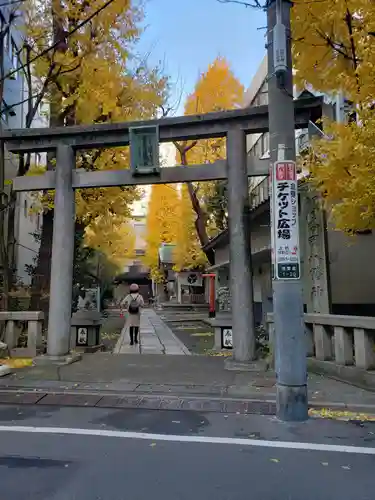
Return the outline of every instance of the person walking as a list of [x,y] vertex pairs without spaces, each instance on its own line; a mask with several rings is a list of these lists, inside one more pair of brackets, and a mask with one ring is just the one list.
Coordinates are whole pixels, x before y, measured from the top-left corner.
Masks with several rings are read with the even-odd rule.
[[121,304],[122,308],[127,312],[127,315],[125,323],[125,328],[129,328],[130,345],[138,344],[139,333],[140,323],[141,311],[144,306],[144,301],[142,296],[139,292],[139,286],[136,284],[130,284],[130,292],[123,300]]

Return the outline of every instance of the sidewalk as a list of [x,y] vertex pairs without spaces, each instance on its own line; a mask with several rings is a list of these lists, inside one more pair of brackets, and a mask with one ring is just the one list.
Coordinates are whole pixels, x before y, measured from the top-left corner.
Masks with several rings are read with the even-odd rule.
[[[18,370],[10,375],[0,378],[0,404],[34,404],[64,406],[95,406],[113,408],[135,408],[214,411],[271,415],[276,412],[276,376],[272,371],[240,372],[225,370],[223,358],[199,355],[185,355],[190,353],[153,309],[147,309],[142,313],[140,346],[130,346],[127,332],[123,332],[117,344],[116,353],[102,352],[84,355],[81,361],[64,366],[38,365]],[[309,374],[308,380],[309,406],[314,409],[327,408],[334,410],[359,412],[375,414],[375,393],[319,375]]]
[[189,351],[182,342],[178,339],[167,325],[160,318],[153,309],[144,309],[141,314],[140,329],[140,344],[132,346],[129,343],[129,335],[128,330],[123,329],[120,337],[114,350],[114,354],[156,354],[179,355],[190,355]]
[[[66,366],[37,366],[20,370],[10,376],[0,379],[0,404],[30,404],[115,407],[159,409],[199,409],[207,411],[219,411],[249,413],[274,414],[276,397],[275,377],[272,372],[237,372],[225,370],[222,358],[200,356],[156,356],[152,354],[120,354],[97,353],[85,355],[81,361]],[[375,414],[375,393],[367,391],[324,377],[310,374],[308,384],[310,409],[328,408],[336,410],[348,410]]]

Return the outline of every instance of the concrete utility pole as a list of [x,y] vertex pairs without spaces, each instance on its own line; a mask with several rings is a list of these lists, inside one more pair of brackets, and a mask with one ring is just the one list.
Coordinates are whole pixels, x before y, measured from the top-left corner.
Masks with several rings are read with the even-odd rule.
[[[268,31],[268,68],[269,126],[272,167],[272,181],[271,214],[273,281],[273,303],[276,344],[275,357],[277,380],[277,416],[283,421],[302,421],[308,419],[306,342],[303,315],[303,295],[300,274],[298,229],[298,185],[295,175],[295,124],[293,98],[293,84],[290,27],[290,11],[293,4],[287,0],[270,0],[267,11]],[[275,162],[286,162],[280,165],[280,174],[276,176],[278,166]],[[294,217],[291,221],[291,204],[294,208]],[[282,208],[288,215],[282,218],[281,212]],[[282,169],[288,173],[283,177]],[[285,179],[290,182],[281,182]]]

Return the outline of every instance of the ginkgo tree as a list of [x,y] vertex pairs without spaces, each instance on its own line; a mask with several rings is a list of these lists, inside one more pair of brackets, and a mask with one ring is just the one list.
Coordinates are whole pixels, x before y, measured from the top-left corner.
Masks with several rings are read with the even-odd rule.
[[375,94],[375,4],[366,0],[322,0],[318,2],[312,2],[308,0],[297,0],[292,10],[293,51],[296,83],[301,87],[311,86],[316,90],[334,95],[340,93],[351,103],[352,114],[344,123],[325,121],[324,126],[325,137],[314,141],[313,148],[305,163],[311,172],[314,185],[319,189],[331,211],[336,227],[348,232],[375,228],[375,166],[374,162],[375,126],[374,98]]
[[[157,68],[149,68],[145,61],[138,61],[131,55],[141,33],[140,24],[142,17],[141,3],[134,0],[123,0],[79,2],[72,0],[28,0],[26,34],[35,78],[42,87],[47,82],[45,95],[50,105],[50,126],[59,126],[124,121],[149,118],[154,116],[166,97],[167,81]],[[102,188],[96,194],[93,190],[77,191],[77,215],[81,222],[96,227],[96,218],[108,213],[126,218],[130,204],[140,196],[136,188]],[[77,166],[90,170],[99,170],[128,168],[128,152],[126,148],[88,151],[77,156]],[[53,204],[49,203],[44,213],[39,257],[35,272],[39,282],[48,287],[49,280],[53,214]],[[53,158],[49,157],[47,169],[54,168]],[[114,225],[112,234],[107,238],[114,238],[118,226]],[[51,50],[45,50],[50,45]]]
[[[197,82],[193,93],[188,96],[185,105],[185,115],[227,110],[237,108],[243,105],[244,89],[242,85],[232,72],[228,63],[223,57],[218,57],[211,63],[206,71],[202,73]],[[222,189],[218,189],[218,182],[209,182],[205,183],[187,183],[187,189],[195,216],[195,228],[201,247],[208,243],[210,234],[210,226],[214,220],[205,209],[205,202],[223,191]],[[175,143],[177,150],[177,161],[184,165],[209,163],[226,158],[225,139],[219,138]],[[209,264],[214,264],[213,250],[207,250],[206,255]]]
[[121,216],[117,216],[107,213],[95,218],[94,222],[89,225],[85,228],[85,241],[88,246],[104,254],[108,260],[121,269],[127,260],[134,256],[135,240],[135,236],[132,225]]
[[195,225],[196,213],[193,209],[187,185],[183,184],[180,191],[178,213],[178,219],[180,222],[177,228],[177,232],[175,240],[174,263],[174,268],[176,271],[204,269],[208,262],[199,242]]
[[161,185],[152,185],[148,206],[146,224],[146,245],[144,263],[150,270],[151,277],[157,282],[161,282],[164,278],[159,268],[159,249],[162,243],[172,244],[176,244],[179,228],[184,222],[180,217],[180,194],[176,186],[159,184]]

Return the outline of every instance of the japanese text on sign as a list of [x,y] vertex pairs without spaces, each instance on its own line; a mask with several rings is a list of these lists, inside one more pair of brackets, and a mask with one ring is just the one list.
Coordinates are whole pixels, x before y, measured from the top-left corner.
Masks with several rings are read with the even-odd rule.
[[300,262],[299,241],[297,179],[295,163],[290,161],[279,161],[274,164],[272,193],[273,197],[272,218],[272,223],[274,239],[274,248],[275,270],[277,279],[296,279],[300,278]]

